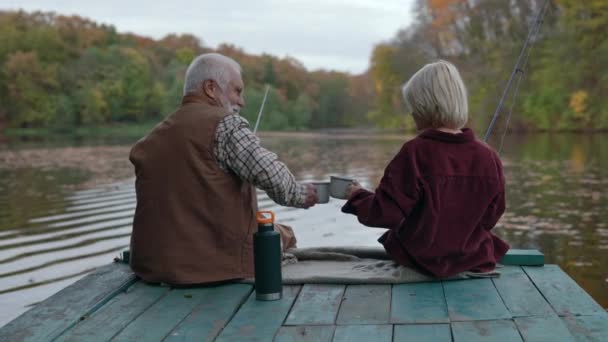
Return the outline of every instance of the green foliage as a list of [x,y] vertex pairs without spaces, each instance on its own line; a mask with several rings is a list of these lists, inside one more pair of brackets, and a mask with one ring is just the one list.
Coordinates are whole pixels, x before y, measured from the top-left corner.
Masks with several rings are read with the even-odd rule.
[[176,59],[179,63],[184,64],[188,64],[194,59],[195,55],[195,53],[193,49],[189,48],[181,48],[176,51]]
[[8,56],[8,58],[3,69],[4,79],[12,80],[7,86],[7,92],[6,96],[7,102],[8,120],[16,126],[23,127],[27,127],[46,124],[52,120],[57,108],[57,97],[52,95],[58,87],[56,74],[57,66],[54,64],[44,65],[39,61],[37,53],[33,52],[16,52]]
[[101,90],[96,87],[91,87],[89,88],[81,89],[77,94],[76,98],[78,103],[82,104],[79,111],[81,118],[81,122],[83,125],[98,124],[106,122],[109,116],[109,108]]
[[[258,129],[261,130],[306,130],[309,126],[312,109],[310,100],[307,95],[302,94],[294,101],[289,101],[282,96],[280,92],[273,88],[271,88],[264,108]],[[252,129],[254,128],[264,96],[264,89],[258,89],[246,88],[245,93],[247,103],[241,114],[248,120]]]
[[291,108],[288,108],[288,112],[291,113],[289,118],[290,124],[294,129],[299,130],[304,130],[310,127],[309,126],[312,114],[312,102],[308,95],[304,94],[300,94],[291,104]]
[[343,76],[337,75],[333,73],[318,73],[314,76],[318,79],[319,89],[318,105],[312,113],[311,124],[312,128],[337,127],[343,127],[347,113],[348,105],[348,79]]

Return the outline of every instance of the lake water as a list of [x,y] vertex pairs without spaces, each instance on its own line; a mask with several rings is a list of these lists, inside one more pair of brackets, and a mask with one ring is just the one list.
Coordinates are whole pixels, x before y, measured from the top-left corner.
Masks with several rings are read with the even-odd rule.
[[[79,279],[96,267],[108,263],[128,246],[135,200],[132,179],[121,177],[131,173],[127,159],[128,143],[112,143],[79,141],[71,142],[61,141],[49,150],[38,150],[40,143],[14,143],[0,145],[0,153],[19,150],[13,166],[0,165],[0,319],[1,326],[42,300]],[[608,307],[608,173],[608,135],[538,134],[507,136],[501,155],[504,163],[508,189],[508,208],[495,231],[515,248],[539,248],[546,256],[546,262],[558,264],[604,307]],[[356,177],[366,187],[373,188],[381,178],[384,168],[403,143],[404,137],[371,137],[359,138],[331,135],[263,136],[263,144],[278,154],[300,181],[325,180],[332,174]],[[360,226],[354,217],[341,214],[339,210],[344,201],[333,199],[328,203],[305,210],[278,207],[260,192],[260,206],[275,211],[278,221],[293,225],[300,247],[342,245],[374,245],[382,230]],[[98,180],[113,179],[111,183],[75,190],[74,186],[90,180],[93,176]],[[42,159],[67,159],[79,152],[71,163],[40,163]],[[103,176],[97,171],[106,167]],[[113,156],[106,161],[106,154]]]

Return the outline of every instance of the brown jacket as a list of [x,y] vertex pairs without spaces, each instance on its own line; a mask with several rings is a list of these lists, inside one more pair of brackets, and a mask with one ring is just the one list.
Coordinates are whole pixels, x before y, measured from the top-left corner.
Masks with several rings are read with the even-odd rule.
[[213,154],[215,131],[220,120],[228,114],[224,109],[193,101],[186,97],[181,107],[153,129],[151,133],[136,143],[130,154],[130,161],[135,165],[137,202],[131,239],[131,269],[145,281],[175,284],[193,284],[219,281],[253,276],[252,235],[256,229],[255,213],[257,208],[255,190],[252,185],[220,169]]

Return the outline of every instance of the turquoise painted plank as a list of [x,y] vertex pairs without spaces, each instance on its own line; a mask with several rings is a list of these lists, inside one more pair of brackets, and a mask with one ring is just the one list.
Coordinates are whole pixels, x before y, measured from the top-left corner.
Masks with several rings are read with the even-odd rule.
[[391,323],[445,323],[449,322],[448,312],[442,284],[439,282],[432,282],[430,283],[418,283],[394,285],[392,289],[391,310]]
[[186,318],[167,336],[166,340],[171,341],[210,341],[214,339],[234,315],[238,309],[246,300],[253,290],[253,286],[249,284],[228,284],[215,287],[209,287],[202,295],[203,297],[200,302]]
[[118,288],[136,279],[127,265],[115,263],[102,267],[42,302],[0,329],[0,335],[4,339],[10,341],[46,341],[54,339],[79,321],[81,317],[100,304],[110,299]]
[[513,317],[534,316],[544,316],[554,314],[554,311],[534,285],[522,268],[517,266],[510,266],[500,268],[501,276],[492,280],[500,295]]
[[327,325],[319,326],[284,326],[280,328],[274,340],[276,342],[331,342],[334,334],[335,326]]
[[169,289],[165,287],[147,285],[141,282],[138,282],[125,292],[118,295],[100,309],[82,321],[59,337],[57,341],[107,341],[124,328],[133,320],[161,297],[167,293]]
[[515,323],[525,342],[542,342],[546,341],[557,342],[574,342],[575,340],[566,326],[557,315],[553,314],[554,315],[543,317],[521,317],[515,319]]
[[444,291],[447,303],[449,316],[451,321],[490,320],[511,318],[511,315],[505,306],[496,289],[493,284],[491,279],[470,279],[472,280],[443,281]]
[[525,249],[510,249],[507,253],[498,263],[505,265],[526,266],[540,266],[544,265],[544,254],[537,250]]
[[285,325],[303,325],[326,324],[334,324],[336,317],[345,289],[345,285],[311,284],[305,284],[302,288],[295,303],[288,316]]
[[206,298],[205,293],[209,290],[206,288],[183,288],[179,289],[171,289],[168,294],[151,306],[133,321],[123,330],[111,340],[114,341],[155,341],[160,340],[167,336],[194,308],[198,306],[200,302]]
[[576,337],[576,341],[583,342],[591,341],[596,342],[604,342],[608,340],[608,313],[600,313],[595,315],[585,316],[568,316],[561,318],[565,322],[572,335]]
[[435,342],[452,341],[452,336],[450,326],[449,324],[420,324],[416,325],[394,325],[394,341],[431,341]]
[[337,324],[384,324],[389,323],[391,287],[390,285],[349,285],[346,289],[343,301],[338,313]]
[[393,325],[349,325],[347,326],[337,326],[334,335],[333,342],[368,342],[372,341],[377,342],[388,342],[392,341],[392,337]]
[[456,322],[452,323],[453,342],[469,342],[473,341],[496,342],[501,342],[510,341],[508,342],[522,341],[521,337],[513,321],[509,320],[493,320],[489,321]]
[[251,294],[246,303],[242,305],[234,317],[222,331],[216,341],[271,341],[279,329],[293,304],[300,289],[300,286],[283,286],[283,299],[275,301],[259,301],[255,299],[255,291]]
[[560,316],[567,315],[593,315],[604,311],[604,309],[597,303],[571,278],[556,265],[547,265],[543,267],[524,267],[525,271],[553,308]]

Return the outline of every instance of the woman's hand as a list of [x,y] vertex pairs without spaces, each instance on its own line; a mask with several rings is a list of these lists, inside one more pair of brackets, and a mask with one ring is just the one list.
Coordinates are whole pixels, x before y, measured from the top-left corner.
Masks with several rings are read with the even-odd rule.
[[350,200],[351,197],[354,192],[363,188],[359,182],[355,180],[356,181],[351,182],[348,187],[346,191],[346,198]]

